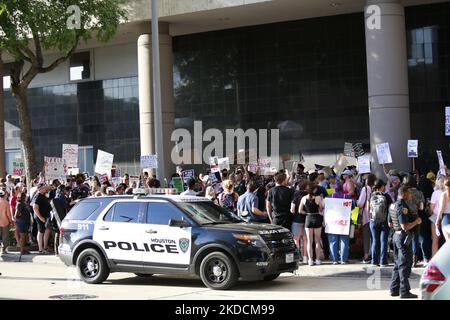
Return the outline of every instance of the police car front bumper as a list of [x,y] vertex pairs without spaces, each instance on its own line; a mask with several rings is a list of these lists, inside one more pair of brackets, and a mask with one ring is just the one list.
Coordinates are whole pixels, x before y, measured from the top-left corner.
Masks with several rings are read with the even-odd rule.
[[60,259],[66,266],[70,266],[74,264],[72,262],[73,260],[73,254],[70,248],[71,247],[66,244],[60,244],[58,248],[58,255]]

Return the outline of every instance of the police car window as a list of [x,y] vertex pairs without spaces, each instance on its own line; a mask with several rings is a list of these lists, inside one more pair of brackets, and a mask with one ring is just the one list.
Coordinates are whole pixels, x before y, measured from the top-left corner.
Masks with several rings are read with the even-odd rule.
[[138,223],[139,221],[139,214],[141,203],[142,202],[119,202],[114,205],[113,222],[117,222]]
[[96,209],[100,207],[101,203],[99,202],[82,201],[79,203],[70,210],[66,217],[67,220],[84,220],[88,218]]
[[197,222],[203,225],[208,224],[213,224],[236,223],[243,222],[243,220],[229,211],[215,204],[210,201],[197,201],[193,202],[180,202],[178,205],[184,210]]
[[172,204],[167,202],[149,202],[147,212],[147,224],[169,225],[169,222],[171,219],[176,220],[186,220],[182,212]]
[[108,211],[106,215],[104,216],[103,220],[106,221],[111,222],[113,217],[114,207],[113,205]]

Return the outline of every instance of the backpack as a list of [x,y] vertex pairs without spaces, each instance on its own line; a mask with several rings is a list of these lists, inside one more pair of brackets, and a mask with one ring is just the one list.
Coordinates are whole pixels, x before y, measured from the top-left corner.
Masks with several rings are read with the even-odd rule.
[[236,203],[234,193],[230,194],[226,193],[222,193],[222,198],[221,198],[224,209],[225,208],[231,211],[231,212],[235,212]]
[[387,221],[387,216],[388,212],[387,201],[386,197],[383,193],[379,192],[373,192],[370,198],[370,204],[369,202],[371,217],[371,219],[375,221],[375,223],[379,224],[383,223]]

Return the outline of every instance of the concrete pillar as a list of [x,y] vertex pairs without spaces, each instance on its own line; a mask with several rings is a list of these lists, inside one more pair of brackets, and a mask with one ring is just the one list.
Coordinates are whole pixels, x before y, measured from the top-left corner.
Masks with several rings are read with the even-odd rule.
[[[164,176],[169,178],[171,174],[175,172],[175,167],[171,160],[171,152],[174,145],[170,139],[175,126],[174,121],[173,82],[173,62],[172,39],[169,33],[169,23],[159,22],[160,62],[161,90],[162,118],[163,126],[163,139],[165,166]],[[139,88],[140,137],[141,141],[141,155],[151,154],[155,154],[154,127],[154,119],[152,95],[152,58],[151,51],[152,47],[151,38],[151,34],[142,34],[138,40],[138,66]]]
[[[378,176],[383,177],[382,168],[378,163],[376,152],[376,144],[389,141],[393,163],[385,167],[410,171],[410,161],[407,156],[407,141],[410,137],[410,121],[409,102],[406,34],[404,9],[399,0],[367,0],[367,6],[365,10],[365,24],[368,88],[371,151],[374,161],[373,167]],[[375,15],[379,18],[379,28],[370,23]],[[367,12],[370,5],[376,5],[379,9],[379,14],[375,11]]]
[[3,67],[2,54],[0,50],[0,177],[5,177],[6,173],[5,160],[5,134],[4,129],[5,131],[4,120],[4,101],[3,78]]

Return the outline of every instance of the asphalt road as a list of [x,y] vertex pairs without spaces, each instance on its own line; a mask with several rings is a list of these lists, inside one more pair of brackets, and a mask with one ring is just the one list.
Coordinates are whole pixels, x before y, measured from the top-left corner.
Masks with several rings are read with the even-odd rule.
[[[205,300],[213,299],[222,300],[239,300],[243,299],[270,300],[280,299],[285,300],[333,299],[356,300],[382,300],[399,299],[389,297],[389,284],[390,268],[381,270],[377,268],[367,270],[367,266],[355,264],[344,266],[336,266],[326,265],[309,267],[304,265],[300,267],[297,274],[283,274],[277,279],[271,282],[242,282],[230,291],[216,291],[206,288],[198,278],[183,278],[171,276],[156,275],[149,278],[141,278],[129,273],[117,273],[111,274],[107,281],[100,285],[89,285],[79,281],[74,267],[66,267],[55,257],[40,257],[20,262],[4,262],[9,261],[17,261],[15,256],[0,262],[0,299],[63,299],[76,298],[133,300],[138,299]],[[411,280],[412,292],[418,294],[420,270],[415,270]]]

